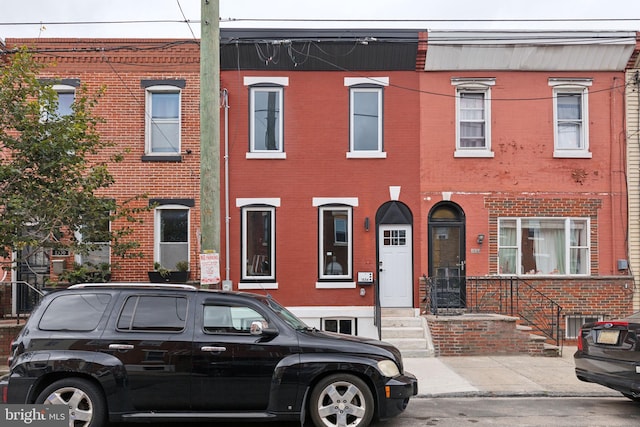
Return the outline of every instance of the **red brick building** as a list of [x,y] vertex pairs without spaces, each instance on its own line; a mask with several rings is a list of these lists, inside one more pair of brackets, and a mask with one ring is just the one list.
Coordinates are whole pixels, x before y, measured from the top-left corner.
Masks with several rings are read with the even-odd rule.
[[[631,311],[634,281],[627,267],[627,191],[625,183],[624,69],[635,47],[635,33],[436,32],[422,33],[412,30],[221,30],[221,169],[229,179],[221,178],[222,243],[221,270],[225,288],[269,293],[316,327],[355,334],[378,337],[377,307],[404,307],[418,312],[442,308],[478,308],[479,299],[495,296],[488,288],[511,279],[558,303],[562,308],[561,331],[570,338],[580,322],[590,317],[611,318]],[[112,167],[117,182],[105,195],[123,200],[145,192],[149,197],[140,204],[154,204],[135,233],[146,257],[136,260],[112,260],[114,281],[144,281],[155,260],[171,268],[176,261],[187,259],[194,282],[201,276],[198,263],[200,223],[199,44],[193,40],[99,40],[7,39],[6,48],[29,45],[48,66],[43,76],[61,78],[60,94],[79,84],[107,88],[96,113],[107,119],[101,134],[126,150],[125,161]],[[440,286],[442,301],[432,295],[432,284]]]
[[420,79],[421,101],[421,210],[426,216],[420,234],[428,239],[423,267],[430,277],[465,277],[469,301],[480,286],[471,277],[517,278],[562,306],[561,329],[567,337],[575,337],[578,327],[588,318],[606,319],[628,314],[632,309],[634,283],[627,264],[627,192],[625,176],[625,116],[624,70],[635,47],[635,33],[543,32],[442,32],[423,34],[429,40],[422,45],[426,60]]

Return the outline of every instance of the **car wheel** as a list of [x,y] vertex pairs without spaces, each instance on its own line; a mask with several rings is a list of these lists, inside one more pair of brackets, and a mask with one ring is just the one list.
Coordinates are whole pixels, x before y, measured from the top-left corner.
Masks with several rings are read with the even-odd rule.
[[106,407],[102,393],[98,387],[86,380],[78,378],[70,378],[57,381],[48,386],[39,394],[36,400],[36,404],[55,404],[66,405],[69,409],[69,427],[103,427],[106,417]]
[[372,394],[366,383],[356,376],[347,374],[334,374],[323,379],[318,383],[311,394],[310,407],[311,417],[316,427],[343,427],[350,426],[367,427],[372,420],[374,412],[374,403]]

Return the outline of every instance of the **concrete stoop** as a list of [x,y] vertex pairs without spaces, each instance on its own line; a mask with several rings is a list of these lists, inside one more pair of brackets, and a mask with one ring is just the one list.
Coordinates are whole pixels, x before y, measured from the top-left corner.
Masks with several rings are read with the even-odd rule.
[[398,348],[404,358],[429,357],[433,357],[435,352],[426,320],[424,317],[418,315],[417,311],[412,308],[383,308],[381,312],[381,339],[392,344]]

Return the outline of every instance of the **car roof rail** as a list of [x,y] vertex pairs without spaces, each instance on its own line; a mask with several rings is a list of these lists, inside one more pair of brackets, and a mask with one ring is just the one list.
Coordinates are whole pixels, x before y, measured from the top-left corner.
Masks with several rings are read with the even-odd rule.
[[183,284],[161,283],[150,283],[142,282],[144,283],[110,282],[105,283],[82,283],[69,286],[68,289],[98,288],[102,287],[107,288],[107,287],[116,288],[143,288],[166,289],[193,290],[197,290],[196,286]]

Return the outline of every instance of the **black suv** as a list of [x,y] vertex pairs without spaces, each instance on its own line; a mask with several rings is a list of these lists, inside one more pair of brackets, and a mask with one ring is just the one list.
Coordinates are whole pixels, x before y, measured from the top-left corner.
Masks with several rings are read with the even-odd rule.
[[185,285],[117,284],[84,284],[46,295],[12,344],[9,374],[0,380],[3,402],[13,404],[63,404],[69,406],[74,426],[99,427],[110,421],[248,420],[304,420],[307,412],[316,426],[367,426],[372,420],[393,417],[405,409],[411,396],[417,394],[417,380],[412,374],[404,372],[400,353],[394,346],[380,341],[323,332],[309,327],[268,296],[198,289]]

